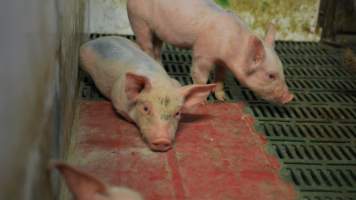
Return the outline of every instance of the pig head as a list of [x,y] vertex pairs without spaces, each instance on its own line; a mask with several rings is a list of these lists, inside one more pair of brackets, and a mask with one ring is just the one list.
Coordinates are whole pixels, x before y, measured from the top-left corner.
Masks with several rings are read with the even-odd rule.
[[64,178],[67,186],[74,197],[75,200],[142,200],[141,195],[134,191],[130,189],[123,187],[113,187],[109,186],[97,178],[81,170],[75,168],[65,163],[57,161],[55,161],[50,164],[50,169],[57,169]]
[[128,120],[136,124],[151,149],[155,151],[166,151],[171,148],[175,137],[182,110],[205,101],[210,92],[214,91],[215,85],[197,84],[182,87],[177,80],[171,78],[160,64],[143,52],[139,48],[136,44],[124,38],[123,37],[102,37],[88,42],[82,45],[80,52],[82,64],[82,68],[90,74],[101,93],[111,100],[116,111]]
[[271,25],[264,40],[260,39],[254,35],[250,35],[246,41],[244,50],[240,51],[240,55],[233,60],[231,70],[242,84],[246,86],[256,93],[256,94],[264,99],[272,102],[284,104],[290,102],[294,96],[290,93],[286,84],[283,70],[283,66],[277,54],[274,49],[275,43],[275,29],[273,25]]
[[[215,88],[215,84],[190,85],[181,87],[177,81],[169,78],[168,81],[156,79],[157,80],[151,80],[143,75],[131,73],[126,74],[125,88],[124,92],[127,97],[128,117],[137,124],[144,139],[152,150],[157,151],[167,151],[172,147],[175,137],[182,111],[205,101],[210,92]],[[120,89],[114,86],[112,96],[114,107],[118,102],[116,101],[122,94]]]

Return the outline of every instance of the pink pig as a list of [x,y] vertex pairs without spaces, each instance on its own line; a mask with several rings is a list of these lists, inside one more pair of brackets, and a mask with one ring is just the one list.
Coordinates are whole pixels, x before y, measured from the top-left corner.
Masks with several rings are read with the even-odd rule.
[[128,0],[128,14],[131,25],[134,32],[137,37],[137,42],[142,49],[157,60],[160,60],[160,51],[163,41],[167,42],[181,48],[193,48],[193,62],[191,73],[194,83],[206,84],[210,72],[215,68],[215,81],[217,85],[215,92],[215,96],[220,100],[225,100],[225,95],[223,88],[223,83],[226,68],[228,68],[241,83],[249,88],[264,99],[274,102],[283,104],[291,101],[294,97],[289,91],[285,81],[282,64],[274,49],[275,33],[275,29],[271,26],[264,41],[255,36],[241,20],[238,16],[219,7],[211,0]]
[[75,168],[65,163],[57,161],[55,161],[50,164],[50,169],[57,169],[64,178],[69,190],[73,195],[75,200],[142,200],[141,195],[134,191],[128,188],[124,187],[117,187],[109,186],[97,178],[81,170]]
[[104,37],[87,42],[80,48],[80,55],[82,63],[82,68],[90,74],[99,90],[109,99],[112,101],[113,105],[117,112],[127,119],[136,123],[151,149],[157,151],[166,151],[170,149],[172,145],[180,118],[182,109],[188,108],[205,101],[210,92],[215,88],[216,84],[210,84],[190,85],[182,87],[177,81],[169,76],[161,65],[142,51],[136,44],[124,38],[118,37]]

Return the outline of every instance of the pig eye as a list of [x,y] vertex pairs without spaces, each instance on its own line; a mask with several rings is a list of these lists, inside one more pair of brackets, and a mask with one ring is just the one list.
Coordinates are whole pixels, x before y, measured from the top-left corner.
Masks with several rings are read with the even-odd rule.
[[268,74],[268,78],[272,80],[275,80],[276,79],[276,75],[274,74]]
[[179,111],[175,113],[175,117],[176,117],[180,116],[181,112],[179,112]]
[[144,106],[143,109],[144,112],[147,113],[149,112],[149,108],[146,106]]

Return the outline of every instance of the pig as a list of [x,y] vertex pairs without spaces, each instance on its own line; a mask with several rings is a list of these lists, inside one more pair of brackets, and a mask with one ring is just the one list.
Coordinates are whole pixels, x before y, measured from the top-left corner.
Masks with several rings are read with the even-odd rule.
[[80,54],[83,70],[90,74],[98,88],[104,96],[111,100],[116,111],[129,121],[136,123],[141,132],[143,137],[153,151],[166,151],[171,149],[182,111],[198,104],[204,104],[207,97],[215,88],[216,84],[198,84],[182,86],[174,79],[170,77],[161,65],[145,53],[133,42],[125,38],[119,37],[102,37],[83,44],[80,48]]
[[57,169],[64,178],[67,186],[69,190],[73,195],[75,200],[143,200],[140,194],[128,188],[124,187],[118,187],[110,186],[106,184],[99,179],[81,170],[71,166],[63,162],[57,161],[52,161],[49,167],[52,170]]
[[214,92],[217,99],[222,100],[226,100],[223,82],[228,68],[238,80],[242,84],[251,89],[255,93],[266,100],[276,103],[284,104],[290,102],[294,96],[289,90],[285,82],[282,63],[274,50],[276,29],[271,25],[266,36],[263,41],[253,34],[237,15],[221,8],[211,0],[128,0],[127,6],[128,16],[132,29],[136,36],[138,45],[148,54],[159,61],[162,42],[166,42],[181,48],[191,48],[193,56],[191,75],[194,83],[202,84],[207,82],[209,74],[212,70],[215,70],[215,76],[214,81],[217,85]]

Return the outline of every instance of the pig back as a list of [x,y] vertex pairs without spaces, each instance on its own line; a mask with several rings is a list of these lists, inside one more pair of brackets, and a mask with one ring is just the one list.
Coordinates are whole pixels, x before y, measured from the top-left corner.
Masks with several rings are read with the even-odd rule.
[[149,27],[161,40],[182,48],[191,48],[196,40],[200,33],[208,31],[210,24],[214,23],[224,11],[213,2],[213,0],[146,0],[128,0],[128,12],[130,21],[134,31],[139,36],[138,32],[142,32],[144,28],[140,22],[135,27],[136,21],[144,20]]
[[140,50],[138,46],[134,43],[125,38],[115,36],[110,37],[102,37],[88,42],[82,45],[80,52],[83,70],[89,73],[96,85],[103,94],[110,99],[110,96],[113,84],[123,77],[128,71],[135,73],[144,75],[150,79],[154,79],[157,76],[168,76],[162,66],[161,66],[150,57]]

